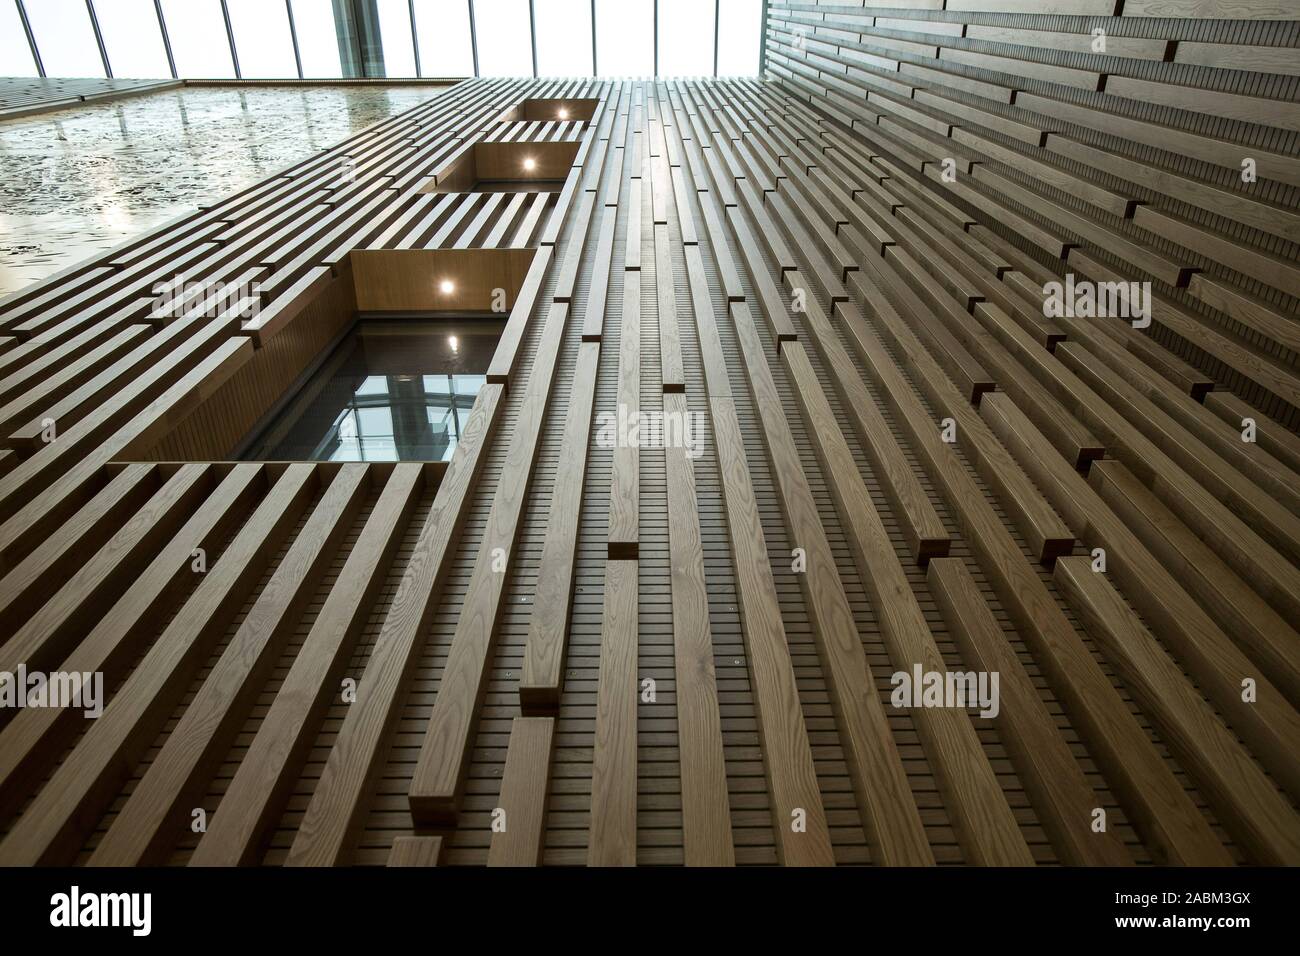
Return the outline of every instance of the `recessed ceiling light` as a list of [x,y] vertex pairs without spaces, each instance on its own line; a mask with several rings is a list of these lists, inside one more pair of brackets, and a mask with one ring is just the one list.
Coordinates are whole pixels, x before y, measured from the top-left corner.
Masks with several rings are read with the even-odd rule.
[[527,171],[533,171],[536,167],[536,163],[535,159],[528,157],[523,160],[523,168]]
[[448,342],[450,349],[454,352],[458,351],[458,337],[453,335],[448,337]]
[[451,294],[455,289],[455,284],[451,280],[445,279],[440,282],[439,288],[441,292],[445,294]]
[[559,109],[558,114],[558,118],[565,121],[568,117],[568,111],[565,109]]

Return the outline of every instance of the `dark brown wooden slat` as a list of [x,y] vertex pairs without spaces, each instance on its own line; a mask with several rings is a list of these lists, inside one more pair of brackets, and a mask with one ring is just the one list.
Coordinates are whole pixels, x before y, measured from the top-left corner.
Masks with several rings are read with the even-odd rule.
[[1162,723],[1171,747],[1178,752],[1231,830],[1261,858],[1275,864],[1294,864],[1300,857],[1300,831],[1296,811],[1245,753],[1232,732],[1196,692],[1174,662],[1159,651],[1156,643],[1103,575],[1092,570],[1091,558],[1062,558],[1054,573],[1075,609],[1084,619],[1090,633],[1112,651],[1118,664],[1154,719]]

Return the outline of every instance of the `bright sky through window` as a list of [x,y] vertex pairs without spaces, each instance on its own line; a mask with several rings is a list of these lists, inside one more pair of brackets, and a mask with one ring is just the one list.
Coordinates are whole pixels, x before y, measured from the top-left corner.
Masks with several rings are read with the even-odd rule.
[[25,8],[46,76],[103,77],[106,72],[93,26],[97,22],[112,75],[124,78],[169,78],[169,51],[180,78],[234,79],[257,79],[320,78],[361,75],[361,65],[377,80],[378,58],[369,54],[382,51],[382,76],[401,78],[518,77],[630,77],[665,76],[757,75],[763,0],[511,0],[370,0],[354,6],[363,21],[339,20],[333,0],[226,0],[192,0],[20,0],[0,0],[0,76],[34,76],[39,71],[18,11]]
[[533,73],[532,62],[530,17],[528,0],[475,0],[475,10],[480,74],[486,76],[531,77]]
[[155,10],[152,0],[95,0],[94,6],[114,76],[121,78],[159,79],[170,78],[170,69]]
[[27,14],[47,75],[73,77],[104,77],[105,72],[84,0],[41,0],[40,3],[26,3]]
[[654,72],[654,0],[596,0],[597,71],[603,76],[651,76]]
[[539,76],[592,76],[591,7],[590,0],[535,0],[538,70]]

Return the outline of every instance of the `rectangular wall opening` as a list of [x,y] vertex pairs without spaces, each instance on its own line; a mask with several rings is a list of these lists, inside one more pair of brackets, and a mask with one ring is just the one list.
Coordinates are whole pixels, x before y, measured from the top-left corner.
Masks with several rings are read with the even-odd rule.
[[449,461],[481,386],[505,323],[473,319],[400,320],[359,320],[310,379],[240,456],[247,460],[296,461]]

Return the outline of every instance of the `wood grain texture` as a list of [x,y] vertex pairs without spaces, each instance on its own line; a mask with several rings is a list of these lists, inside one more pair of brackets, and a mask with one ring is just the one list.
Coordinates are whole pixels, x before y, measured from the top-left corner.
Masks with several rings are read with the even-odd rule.
[[488,866],[537,866],[541,861],[550,775],[550,765],[554,739],[554,717],[515,717],[512,722],[498,808],[494,810],[493,831],[488,857]]

